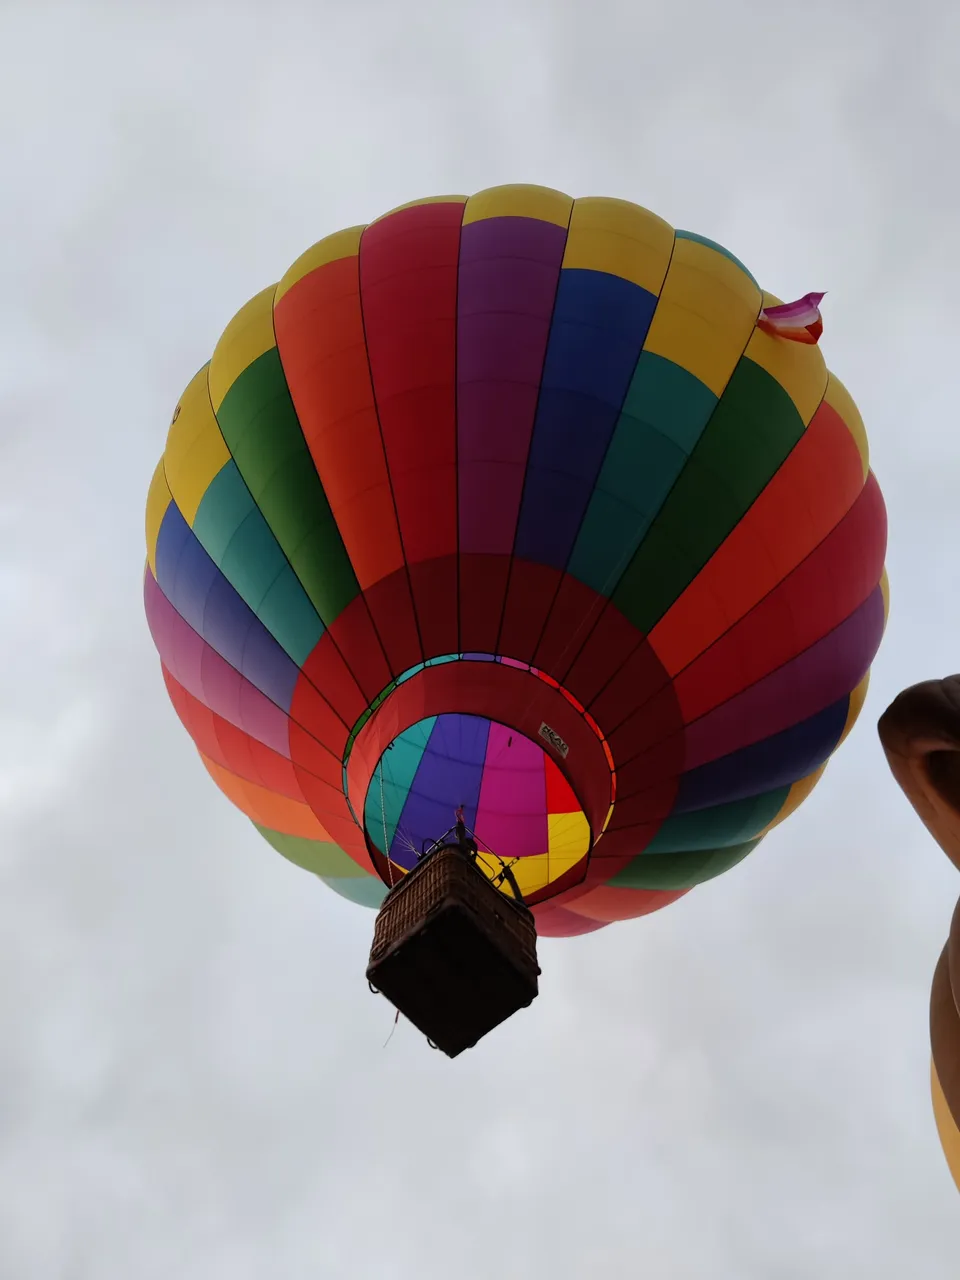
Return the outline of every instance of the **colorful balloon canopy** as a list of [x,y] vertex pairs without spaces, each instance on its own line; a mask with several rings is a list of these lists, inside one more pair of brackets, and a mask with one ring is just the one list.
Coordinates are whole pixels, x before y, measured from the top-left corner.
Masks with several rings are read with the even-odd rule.
[[885,621],[885,513],[855,403],[823,363],[811,294],[793,341],[777,329],[780,305],[728,250],[628,202],[508,185],[471,196],[430,198],[321,240],[237,314],[178,404],[148,498],[145,605],[171,699],[215,781],[276,849],[353,900],[374,906],[462,807],[491,869],[510,859],[541,934],[578,934],[655,910],[736,864],[804,799],[859,713]]

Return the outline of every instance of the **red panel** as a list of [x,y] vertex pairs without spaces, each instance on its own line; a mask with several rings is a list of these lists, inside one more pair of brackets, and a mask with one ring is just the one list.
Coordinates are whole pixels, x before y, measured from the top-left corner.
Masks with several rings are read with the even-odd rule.
[[595,718],[604,734],[608,736],[633,713],[636,708],[643,706],[668,684],[669,680],[660,661],[646,640],[630,655],[614,677],[588,706],[588,710]]
[[591,933],[605,927],[605,922],[582,917],[569,910],[549,904],[544,904],[533,908],[538,936],[545,937],[571,937]]
[[308,733],[338,758],[342,757],[349,730],[344,722],[319,693],[302,671],[295,687],[291,702],[290,719],[305,728]]
[[288,721],[291,756],[289,760],[213,712],[191,694],[164,667],[163,672],[171,702],[201,753],[218,765],[239,777],[300,802],[304,799],[291,762],[295,758],[300,765],[332,785],[340,787],[343,772],[339,760],[292,720]]
[[[295,691],[294,700],[298,696],[305,677],[329,704],[343,723],[351,727],[366,709],[369,703],[335,644],[328,630],[322,636],[302,668],[302,676]],[[319,739],[329,745],[326,738],[317,733]],[[309,723],[298,714],[297,718],[303,723]]]
[[655,747],[669,756],[669,760],[681,762],[677,772],[682,768],[683,754],[683,717],[673,685],[669,685],[662,689],[633,714],[609,736],[608,742],[616,763],[618,776],[618,796],[627,795],[624,766],[629,761]]
[[178,717],[199,751],[204,755],[220,763],[219,754],[220,747],[216,734],[214,714],[208,707],[182,686],[163,663],[161,667],[163,677],[171,703]]
[[563,681],[566,687],[587,707],[597,698],[605,685],[611,680],[643,642],[643,636],[614,605],[608,603],[570,667]]
[[341,791],[327,786],[311,775],[298,769],[298,775],[303,793],[311,808],[334,842],[360,866],[371,873],[376,874],[367,850],[362,833],[351,816]]
[[676,901],[691,890],[663,891],[599,885],[569,908],[574,913],[602,923],[610,923],[640,917],[660,909]]
[[858,499],[839,525],[793,573],[678,677],[675,683],[684,718],[688,723],[720,705],[805,650],[850,616],[875,589],[881,577],[886,544],[886,515],[881,493],[872,472]]
[[841,520],[855,502],[864,485],[862,460],[852,435],[835,410],[824,401],[793,450],[755,502],[713,556],[652,631],[649,638],[671,673],[682,670],[799,565]]
[[607,831],[601,844],[605,844],[607,837],[617,831],[638,828],[655,828],[665,820],[672,812],[679,786],[679,775],[650,780],[646,787],[618,800]]
[[291,758],[298,766],[336,788],[342,788],[342,753],[346,743],[346,732],[341,725],[342,736],[337,753],[321,745],[298,725],[291,721],[289,727],[289,735]]
[[359,290],[359,259],[354,256],[328,263],[299,280],[277,303],[274,315],[277,344],[290,392],[311,455],[362,589],[402,566],[403,556],[370,375]]
[[[619,768],[617,773],[618,787],[617,803],[614,814],[614,824],[623,826],[622,818],[623,806],[628,798],[639,793],[645,793],[652,789],[675,788],[685,765],[685,751],[682,733],[636,756]],[[673,793],[671,789],[671,806]]]
[[592,883],[605,882],[627,866],[648,847],[662,826],[671,809],[677,789],[674,785],[670,792],[670,805],[659,804],[654,807],[668,810],[661,816],[657,816],[653,820],[619,827],[615,826],[616,814],[598,844],[591,863]]
[[391,673],[378,636],[371,619],[364,596],[356,596],[328,628],[328,633],[343,659],[353,675],[368,704],[390,683]]
[[[460,229],[463,205],[459,202],[421,205],[391,214],[365,229],[360,246],[360,280],[366,339],[379,417],[406,559],[409,564],[457,554],[456,399],[456,318]],[[422,633],[435,601],[428,596],[421,600],[414,581],[413,594]]]
[[393,677],[419,664],[423,657],[407,569],[401,568],[368,588],[365,595],[371,616],[378,631]]
[[410,564],[409,570],[413,593],[416,603],[423,649],[425,659],[459,652],[458,591],[458,561],[455,555]]
[[562,575],[558,569],[518,559],[513,560],[497,652],[517,660],[531,663],[559,586]]
[[496,653],[501,620],[507,589],[510,564],[509,556],[486,554],[462,554],[460,560],[460,631],[458,652]]
[[214,726],[221,749],[221,763],[232,772],[269,790],[302,803],[304,799],[291,761],[265,745],[252,739],[245,733],[228,722],[222,720]]
[[571,576],[564,574],[553,602],[534,659],[534,665],[546,671],[563,684],[567,672],[602,615],[606,601],[591,588]]
[[574,813],[579,812],[580,806],[571,786],[558,767],[549,756],[544,757],[547,805],[549,813]]

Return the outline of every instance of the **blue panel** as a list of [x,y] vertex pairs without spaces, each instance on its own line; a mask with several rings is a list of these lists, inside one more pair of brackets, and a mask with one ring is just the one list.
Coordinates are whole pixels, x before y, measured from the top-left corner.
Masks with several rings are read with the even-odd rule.
[[789,785],[810,774],[831,755],[845,727],[849,705],[849,695],[814,716],[780,733],[683,774],[673,812],[682,813],[730,802]]
[[171,503],[164,516],[157,542],[157,581],[162,592],[185,621],[225,660],[282,709],[289,710],[299,670],[220,572],[195,537],[175,504]]
[[561,274],[544,369],[515,544],[515,555],[559,569],[565,568],[629,388],[656,305],[656,296],[632,283],[607,273],[567,268]]
[[472,828],[475,824],[490,724],[486,719],[470,715],[446,714],[436,719],[404,806],[391,852],[402,865],[403,849],[398,841],[401,836],[411,839],[419,850],[423,842],[437,839],[454,824],[456,807],[463,805],[467,826]]

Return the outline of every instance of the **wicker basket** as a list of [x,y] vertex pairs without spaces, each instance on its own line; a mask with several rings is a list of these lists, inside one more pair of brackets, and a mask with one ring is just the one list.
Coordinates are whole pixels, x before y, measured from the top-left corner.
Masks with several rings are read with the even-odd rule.
[[531,911],[499,891],[456,845],[446,845],[427,856],[388,894],[378,914],[367,973],[367,980],[449,1057],[456,1056],[537,996],[539,970],[536,952],[536,930]]

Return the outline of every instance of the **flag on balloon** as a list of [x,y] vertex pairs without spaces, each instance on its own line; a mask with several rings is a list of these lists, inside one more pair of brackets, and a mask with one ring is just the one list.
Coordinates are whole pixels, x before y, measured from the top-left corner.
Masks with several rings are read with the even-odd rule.
[[816,344],[824,330],[819,305],[825,294],[813,292],[792,303],[778,305],[762,309],[757,322],[758,328],[771,335],[807,344]]

